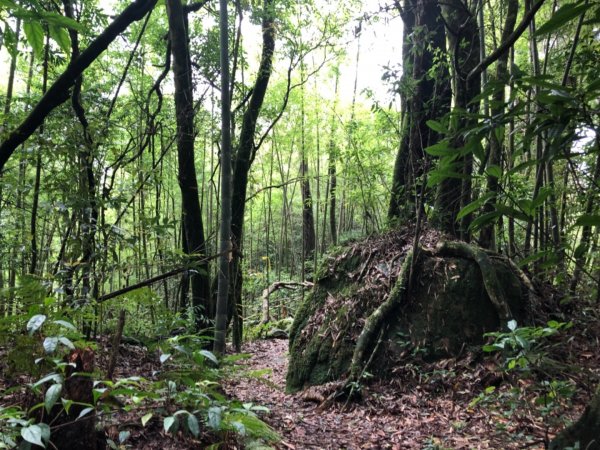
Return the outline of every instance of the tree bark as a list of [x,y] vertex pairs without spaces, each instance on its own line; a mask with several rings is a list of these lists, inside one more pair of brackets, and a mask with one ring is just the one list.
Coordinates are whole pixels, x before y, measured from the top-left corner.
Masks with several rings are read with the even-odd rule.
[[[494,93],[491,106],[491,116],[492,120],[503,115],[505,111],[505,85],[508,84],[509,78],[508,62],[509,52],[504,52],[497,61],[496,72],[496,81],[499,85]],[[494,166],[502,168],[503,136],[498,136],[493,129],[489,137],[489,149],[488,166]],[[516,22],[518,10],[518,0],[509,0],[508,3],[501,44],[507,41],[513,32]],[[480,245],[491,250],[495,250],[497,245],[496,241],[495,224],[491,222],[482,227],[480,234]],[[483,212],[488,213],[495,211],[495,207],[500,187],[499,180],[496,176],[488,174],[487,179],[487,191],[494,194],[492,200],[484,205]]]
[[227,319],[227,308],[229,284],[229,262],[231,258],[231,242],[230,238],[231,232],[232,203],[231,154],[231,117],[229,84],[228,17],[227,0],[220,0],[220,51],[221,73],[221,209],[220,240],[220,251],[218,281],[218,292],[216,308],[214,349],[216,354],[223,354],[225,351]]
[[[446,26],[452,63],[453,110],[460,115],[453,129],[449,130],[454,134],[451,140],[451,148],[462,149],[466,142],[461,132],[473,124],[475,120],[472,115],[478,111],[478,104],[471,105],[470,101],[480,93],[480,80],[479,76],[467,77],[479,63],[479,40],[476,16],[462,0],[450,0],[446,2],[440,2]],[[442,230],[465,241],[469,241],[470,215],[464,216],[458,228],[456,223],[458,212],[471,201],[473,155],[470,151],[467,155],[456,157],[454,170],[460,174],[461,178],[447,178],[439,183],[435,207],[438,224]]]
[[418,177],[424,173],[426,157],[424,149],[439,140],[439,135],[427,126],[427,121],[444,116],[450,109],[451,91],[448,69],[442,64],[437,65],[435,77],[430,74],[435,64],[436,53],[446,53],[446,34],[444,28],[441,9],[437,0],[409,0],[401,11],[404,25],[403,62],[404,71],[401,98],[403,114],[402,121],[402,133],[394,167],[391,196],[388,211],[388,221],[398,221],[404,213],[408,217],[414,215],[415,197],[420,190],[416,185]]
[[264,0],[263,5],[262,28],[262,54],[257,76],[247,108],[243,116],[239,140],[233,161],[233,172],[231,234],[233,249],[233,256],[230,269],[231,278],[229,296],[229,315],[234,318],[233,331],[234,346],[241,346],[242,330],[243,325],[241,320],[242,292],[241,248],[242,244],[245,208],[249,172],[257,149],[254,142],[257,121],[264,99],[272,71],[272,60],[275,47],[275,28],[273,6],[273,0]]
[[195,130],[194,126],[193,91],[191,72],[188,29],[182,5],[180,0],[168,0],[166,4],[169,23],[169,34],[173,59],[172,64],[175,86],[175,103],[177,127],[178,169],[178,182],[181,190],[183,218],[188,254],[195,269],[191,276],[192,307],[197,331],[204,330],[210,326],[210,319],[214,313],[214,309],[211,304],[210,290],[209,269],[207,262],[203,258],[206,252],[206,247],[195,166],[194,151]]

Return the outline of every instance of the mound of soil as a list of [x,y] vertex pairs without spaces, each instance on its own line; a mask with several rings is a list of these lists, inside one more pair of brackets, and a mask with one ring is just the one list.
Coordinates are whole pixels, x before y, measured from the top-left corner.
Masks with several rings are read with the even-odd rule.
[[324,261],[316,275],[314,288],[300,307],[290,333],[290,364],[287,377],[287,389],[291,391],[344,378],[357,362],[383,378],[389,376],[407,353],[420,352],[427,361],[457,355],[468,346],[482,343],[484,333],[497,330],[513,319],[522,324],[527,322],[528,289],[522,273],[507,259],[463,243],[449,242],[432,250],[442,239],[438,232],[426,231],[419,241],[423,247],[413,259],[413,237],[409,231],[395,231],[346,246]]

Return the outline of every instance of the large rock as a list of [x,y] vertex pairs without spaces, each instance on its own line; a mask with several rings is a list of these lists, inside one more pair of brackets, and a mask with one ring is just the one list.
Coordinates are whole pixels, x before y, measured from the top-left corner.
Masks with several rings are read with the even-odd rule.
[[[346,377],[352,361],[357,340],[368,318],[387,298],[394,284],[407,249],[405,240],[394,245],[387,235],[355,246],[353,251],[343,251],[323,266],[313,292],[307,297],[296,315],[290,334],[290,362],[287,377],[287,390],[294,391],[308,385],[321,384]],[[469,258],[435,256],[431,251],[415,263],[412,287],[400,305],[387,314],[374,342],[369,345],[368,355],[377,345],[377,352],[368,371],[384,378],[396,364],[402,364],[402,358],[409,351],[418,350],[425,358],[432,359],[457,355],[470,345],[481,344],[484,332],[500,329],[505,319],[489,297],[479,263]],[[522,323],[526,317],[527,292],[513,266],[505,259],[485,256],[492,264],[502,292],[513,318]]]

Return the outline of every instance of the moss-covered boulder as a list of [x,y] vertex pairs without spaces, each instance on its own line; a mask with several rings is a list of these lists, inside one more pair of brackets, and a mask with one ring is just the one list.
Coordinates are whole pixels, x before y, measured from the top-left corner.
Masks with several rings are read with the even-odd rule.
[[372,363],[368,370],[384,377],[392,373],[393,366],[401,363],[406,351],[418,349],[427,359],[458,355],[466,346],[482,343],[484,332],[500,329],[510,317],[522,324],[526,316],[528,291],[521,281],[522,276],[513,264],[500,256],[492,255],[463,243],[442,246],[436,250],[421,250],[414,259],[411,249],[411,237],[399,231],[358,243],[344,249],[324,262],[312,293],[306,298],[296,315],[290,334],[290,362],[287,377],[287,389],[293,391],[311,385],[343,379],[355,374],[357,364]]

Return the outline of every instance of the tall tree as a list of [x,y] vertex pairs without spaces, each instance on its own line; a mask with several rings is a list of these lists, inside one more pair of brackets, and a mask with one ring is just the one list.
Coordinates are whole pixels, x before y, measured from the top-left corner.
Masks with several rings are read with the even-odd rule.
[[453,134],[450,145],[459,154],[452,164],[456,176],[444,178],[439,184],[436,201],[436,212],[439,224],[443,230],[464,240],[469,240],[469,232],[470,216],[463,217],[459,227],[456,227],[458,212],[471,201],[473,153],[468,151],[465,155],[459,150],[465,147],[466,140],[462,131],[469,128],[476,122],[476,114],[478,110],[478,102],[471,102],[480,92],[480,73],[474,76],[470,73],[476,68],[479,62],[479,31],[475,10],[462,0],[451,0],[447,2],[440,2],[448,39],[451,68],[453,95],[453,113],[455,117],[451,131]]
[[229,88],[230,83],[229,78],[228,23],[227,0],[220,0],[220,54],[221,76],[221,205],[220,248],[218,280],[218,292],[216,308],[214,351],[218,354],[224,353],[225,349],[227,318],[227,307],[229,287],[229,263],[231,256],[231,217],[232,213],[231,192],[231,118]]
[[189,257],[193,269],[190,281],[192,298],[191,304],[194,311],[195,324],[199,331],[208,327],[215,311],[211,304],[209,270],[208,263],[205,258],[206,254],[206,246],[196,173],[194,145],[195,141],[192,74],[189,47],[189,29],[181,0],[166,0],[169,25],[169,36],[173,60],[172,64],[175,84],[175,103],[177,127],[178,169],[178,181],[181,192],[184,233]]
[[446,51],[446,35],[441,13],[441,8],[437,0],[408,0],[402,5],[396,0],[396,5],[400,12],[404,24],[403,59],[403,72],[400,91],[402,110],[402,133],[394,167],[391,195],[388,212],[388,221],[399,220],[403,211],[408,217],[414,213],[414,195],[418,190],[416,185],[417,179],[426,169],[426,159],[424,149],[436,142],[439,137],[432,129],[427,126],[427,121],[443,116],[450,108],[450,80],[447,66],[442,57]]
[[[495,83],[497,83],[497,87],[493,95],[491,105],[491,118],[502,117],[506,109],[506,102],[505,87],[509,81],[509,70],[508,66],[509,52],[507,51],[501,55],[496,63]],[[500,125],[490,132],[489,139],[488,158],[488,167],[501,169],[502,165],[504,136],[501,132],[505,128]],[[518,8],[518,0],[508,0],[504,25],[502,32],[501,42],[506,42],[514,30],[516,23]],[[485,213],[493,212],[496,208],[496,204],[495,200],[498,196],[500,188],[499,178],[500,180],[499,172],[494,172],[488,171],[487,180],[487,192],[491,194],[492,201],[486,203],[483,209]],[[493,250],[496,248],[496,236],[494,222],[492,221],[482,227],[480,235],[480,245]]]
[[274,0],[263,0],[261,28],[262,32],[262,46],[261,59],[248,106],[243,115],[241,129],[239,135],[239,141],[236,147],[233,158],[232,210],[231,227],[231,236],[233,248],[233,256],[230,269],[231,280],[230,284],[229,307],[234,320],[233,327],[233,336],[236,347],[241,346],[242,330],[241,310],[242,306],[242,282],[241,251],[243,236],[244,219],[249,172],[257,150],[255,143],[255,134],[257,122],[263,103],[272,72],[272,63],[275,46],[275,31]]

